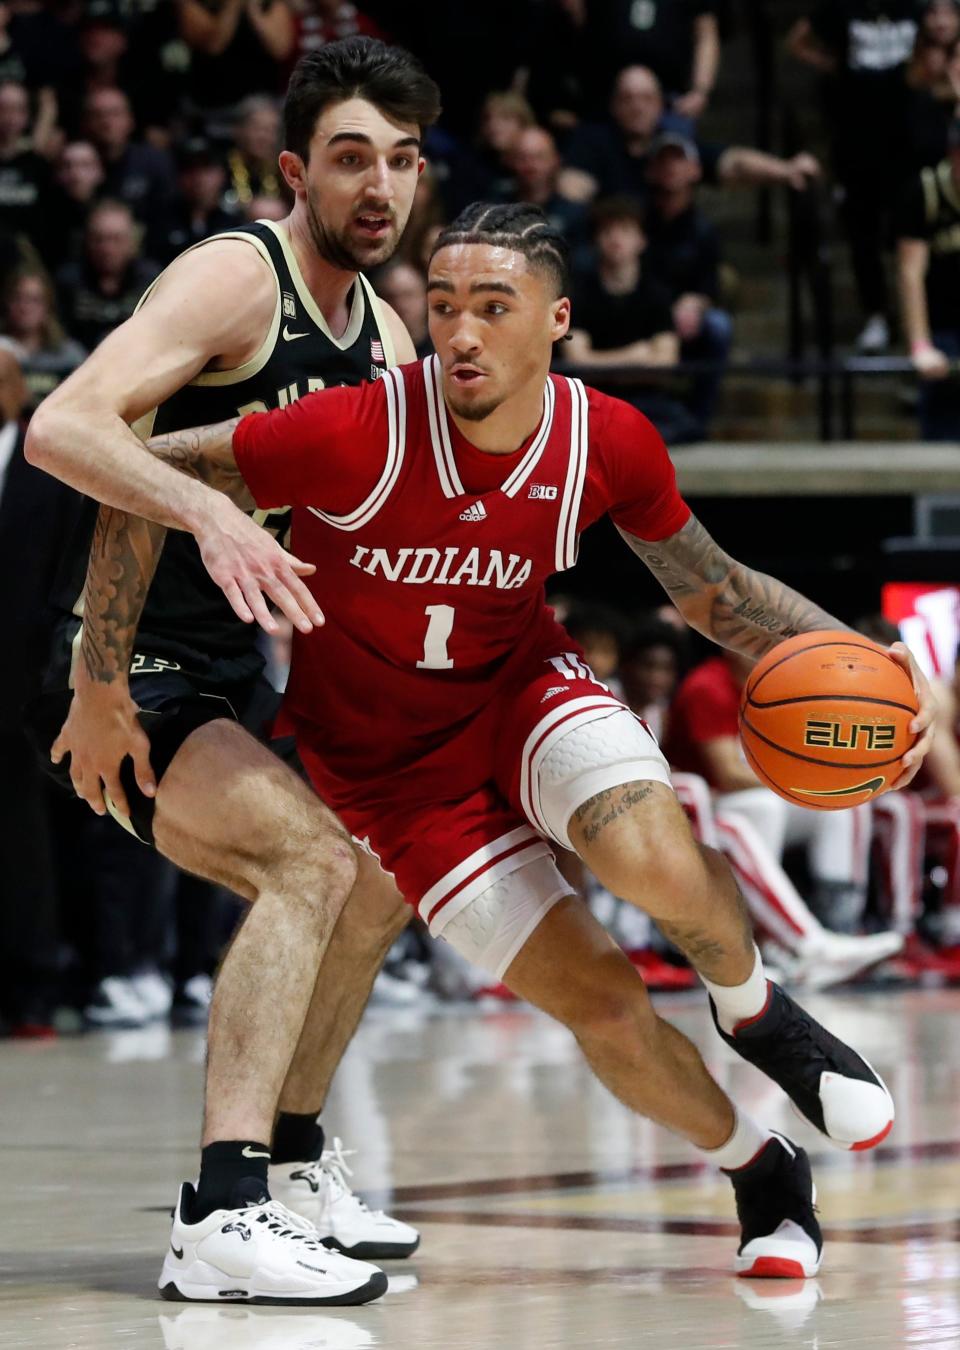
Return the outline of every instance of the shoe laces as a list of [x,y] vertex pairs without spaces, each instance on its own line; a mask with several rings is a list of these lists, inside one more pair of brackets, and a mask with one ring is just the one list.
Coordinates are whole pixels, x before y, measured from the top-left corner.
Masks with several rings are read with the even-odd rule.
[[375,1216],[380,1215],[383,1211],[371,1211],[365,1201],[358,1195],[354,1193],[347,1179],[353,1175],[353,1171],[346,1162],[346,1158],[355,1155],[358,1150],[344,1149],[340,1137],[334,1137],[332,1148],[323,1150],[317,1166],[333,1183],[336,1199],[348,1197],[363,1211]]
[[326,1250],[320,1240],[318,1232],[314,1224],[276,1200],[270,1200],[259,1204],[246,1207],[236,1212],[252,1223],[265,1224],[270,1232],[281,1238],[303,1242],[306,1247]]

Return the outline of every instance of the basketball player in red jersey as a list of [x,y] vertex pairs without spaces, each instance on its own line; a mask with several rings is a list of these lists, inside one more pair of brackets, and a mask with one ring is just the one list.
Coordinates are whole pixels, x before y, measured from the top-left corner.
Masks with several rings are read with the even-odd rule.
[[[716,1026],[726,1043],[777,1081],[815,1128],[849,1148],[872,1148],[894,1120],[891,1098],[875,1071],[767,981],[729,867],[714,851],[695,844],[653,736],[592,674],[543,603],[543,580],[575,562],[580,530],[608,511],[631,548],[653,569],[690,623],[725,645],[756,657],[792,633],[836,626],[836,620],[778,582],[736,563],[714,543],[680,498],[664,446],[650,424],[630,406],[548,373],[552,347],[570,325],[564,242],[535,207],[471,207],[439,237],[430,268],[431,335],[439,356],[389,372],[374,386],[323,392],[280,411],[154,439],[148,449],[246,504],[295,503],[294,548],[316,564],[328,622],[322,630],[296,637],[285,714],[317,790],[390,872],[434,933],[571,1028],[598,1077],[630,1107],[683,1135],[731,1175],[743,1233],[736,1269],[752,1275],[813,1275],[822,1249],[804,1151],[739,1112],[709,1076],[694,1046],[653,1012],[637,973],[561,879],[549,845],[572,848],[608,889],[644,908],[694,963],[709,991]],[[923,703],[903,781],[910,779],[927,747],[932,710],[924,681],[912,670]]]

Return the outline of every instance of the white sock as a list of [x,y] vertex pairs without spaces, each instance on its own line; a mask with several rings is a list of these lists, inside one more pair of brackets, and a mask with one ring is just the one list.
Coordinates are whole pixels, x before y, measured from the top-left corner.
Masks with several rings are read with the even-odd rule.
[[707,1160],[717,1167],[727,1170],[735,1170],[748,1164],[761,1150],[768,1139],[772,1136],[772,1132],[745,1113],[735,1107],[735,1126],[732,1134],[725,1144],[716,1149],[703,1149],[699,1150]]
[[768,997],[767,982],[760,951],[754,943],[755,961],[752,973],[744,983],[734,986],[717,985],[700,976],[716,1007],[719,1023],[723,1030],[731,1035],[737,1023],[757,1015],[763,1010]]

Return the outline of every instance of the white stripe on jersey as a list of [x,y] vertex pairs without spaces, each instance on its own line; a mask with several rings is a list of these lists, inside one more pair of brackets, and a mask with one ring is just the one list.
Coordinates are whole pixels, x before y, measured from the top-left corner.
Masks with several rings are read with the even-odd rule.
[[[435,935],[441,931],[444,924],[474,898],[501,876],[506,875],[533,857],[545,856],[550,853],[549,847],[529,825],[524,824],[477,849],[432,886],[420,899],[418,907],[421,918],[430,924],[431,932]],[[460,886],[464,888],[445,904],[446,898]]]
[[388,426],[388,441],[385,465],[379,480],[365,501],[351,512],[342,516],[332,515],[312,506],[307,508],[326,523],[342,531],[351,532],[363,527],[379,512],[395,486],[404,459],[406,430],[406,398],[403,378],[397,369],[387,369],[377,383],[383,388],[387,406]]
[[578,551],[577,525],[586,472],[588,445],[588,403],[582,382],[576,379],[567,379],[571,397],[571,423],[570,456],[559,516],[555,558],[557,571],[566,570],[575,564]]
[[552,430],[555,404],[555,394],[552,380],[548,378],[544,389],[544,412],[539,429],[525,456],[501,486],[501,491],[508,497],[514,497],[532,474],[543,453]]
[[445,405],[443,399],[439,357],[433,356],[424,360],[423,367],[431,440],[441,486],[444,495],[449,498],[466,493],[459,476],[450,440]]

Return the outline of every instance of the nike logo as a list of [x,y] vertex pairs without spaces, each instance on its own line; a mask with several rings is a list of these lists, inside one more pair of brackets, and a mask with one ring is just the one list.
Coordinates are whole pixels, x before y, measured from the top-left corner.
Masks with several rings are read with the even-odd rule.
[[830,790],[808,790],[797,788],[790,789],[795,793],[815,797],[840,797],[856,795],[862,793],[872,795],[884,786],[886,781],[884,776],[879,776],[858,785],[840,789]]
[[179,1260],[183,1260],[183,1254],[184,1254],[182,1249],[178,1250],[171,1242],[171,1250],[176,1258]]
[[284,324],[282,335],[285,341],[291,341],[310,335],[306,332],[290,332],[287,324]]
[[241,1152],[241,1156],[245,1158],[270,1158],[271,1156],[270,1152],[256,1151],[251,1149],[250,1146],[244,1146]]

